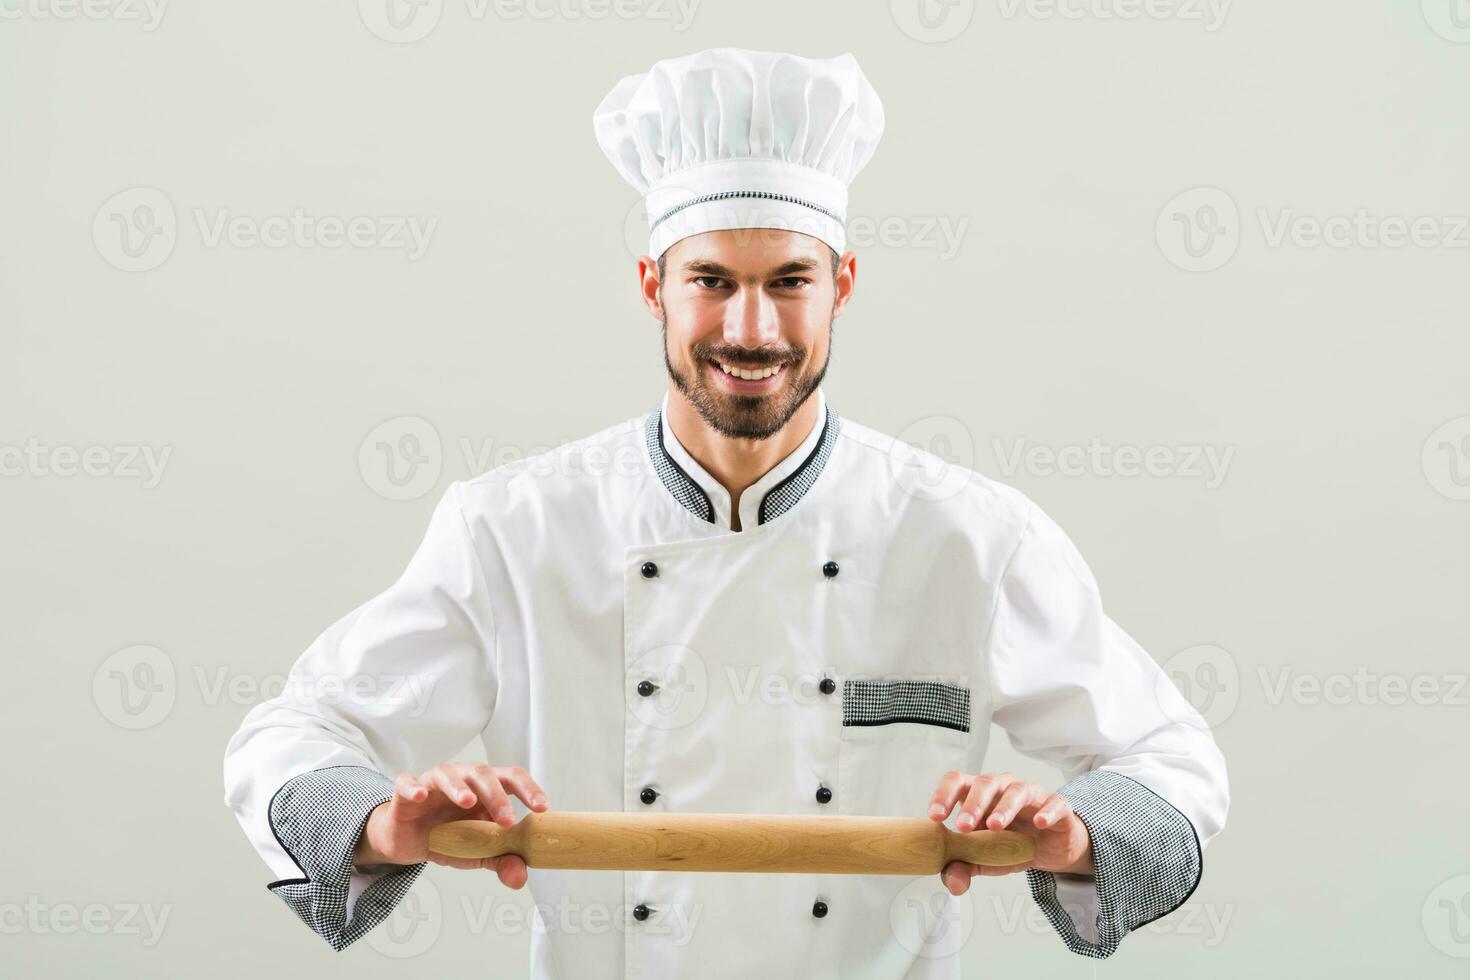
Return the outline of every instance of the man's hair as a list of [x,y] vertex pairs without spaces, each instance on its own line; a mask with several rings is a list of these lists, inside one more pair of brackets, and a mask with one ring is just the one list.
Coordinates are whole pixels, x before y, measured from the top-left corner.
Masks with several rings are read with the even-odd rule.
[[[829,252],[831,255],[831,269],[834,281],[838,273],[841,256],[828,245]],[[667,250],[657,258],[657,270],[661,286],[665,278],[665,258]]]

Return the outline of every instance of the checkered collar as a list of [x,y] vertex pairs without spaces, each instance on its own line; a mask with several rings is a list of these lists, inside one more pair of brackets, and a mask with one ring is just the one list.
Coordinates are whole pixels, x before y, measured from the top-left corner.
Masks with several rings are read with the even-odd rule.
[[[739,508],[742,529],[766,523],[793,508],[815,482],[835,447],[841,421],[819,386],[814,395],[818,401],[817,421],[801,444],[741,494]],[[667,391],[645,422],[645,439],[650,460],[659,479],[674,499],[698,518],[728,529],[732,526],[729,492],[695,460],[673,434],[666,417],[668,398]]]

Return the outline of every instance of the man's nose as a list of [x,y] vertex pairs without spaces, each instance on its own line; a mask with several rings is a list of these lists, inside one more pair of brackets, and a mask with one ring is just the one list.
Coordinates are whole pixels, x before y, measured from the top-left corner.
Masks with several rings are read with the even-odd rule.
[[731,299],[727,307],[724,328],[724,339],[726,343],[749,348],[753,348],[776,343],[780,338],[779,325],[775,303],[760,287],[741,287]]

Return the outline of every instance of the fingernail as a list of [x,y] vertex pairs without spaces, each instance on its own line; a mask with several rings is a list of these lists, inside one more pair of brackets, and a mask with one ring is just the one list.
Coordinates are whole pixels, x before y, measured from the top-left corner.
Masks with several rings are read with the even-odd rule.
[[929,811],[931,815],[942,815],[944,812],[944,808],[939,804],[932,804]]
[[544,796],[538,795],[533,797],[533,805],[542,806],[546,804],[546,800]]

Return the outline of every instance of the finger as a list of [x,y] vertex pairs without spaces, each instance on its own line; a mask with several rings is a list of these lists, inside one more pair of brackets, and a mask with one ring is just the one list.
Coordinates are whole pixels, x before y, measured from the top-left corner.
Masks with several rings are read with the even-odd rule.
[[1008,787],[996,802],[992,811],[985,819],[985,825],[990,829],[997,830],[1006,828],[1022,807],[1043,794],[1042,790],[1034,784],[1023,782],[1017,782]]
[[1015,865],[1003,866],[978,866],[977,874],[983,876],[1002,876],[1022,872],[1034,867],[1034,861]]
[[499,780],[495,778],[493,770],[488,766],[474,768],[466,777],[466,781],[478,793],[478,798],[490,815],[493,821],[503,826],[512,826],[515,822],[515,815],[509,799],[502,788]]
[[949,892],[956,896],[964,895],[969,888],[971,879],[977,866],[963,861],[950,861],[941,872],[941,879]]
[[948,817],[955,805],[968,791],[974,777],[951,770],[942,777],[931,800],[928,812],[930,817],[937,821],[943,821]]
[[522,887],[528,879],[528,870],[522,858],[516,855],[504,855],[490,860],[494,863],[494,868],[501,882],[509,888],[518,889]]
[[430,790],[411,773],[402,773],[395,779],[394,788],[395,796],[397,801],[409,804],[419,804],[427,800]]
[[445,866],[462,870],[469,870],[482,867],[483,859],[457,857],[430,851],[427,857],[431,862]]
[[518,767],[508,767],[500,770],[500,784],[508,789],[530,809],[543,812],[547,806],[546,794],[525,770]]
[[427,774],[429,783],[439,790],[452,802],[464,809],[472,808],[476,804],[477,797],[459,776],[446,769],[436,767]]
[[977,778],[971,786],[960,813],[956,820],[956,829],[962,832],[969,832],[980,826],[996,797],[1018,779],[1008,772],[997,775],[983,775]]
[[1064,822],[1072,815],[1072,809],[1068,800],[1055,793],[1046,798],[1031,819],[1033,824],[1039,829],[1052,829]]

